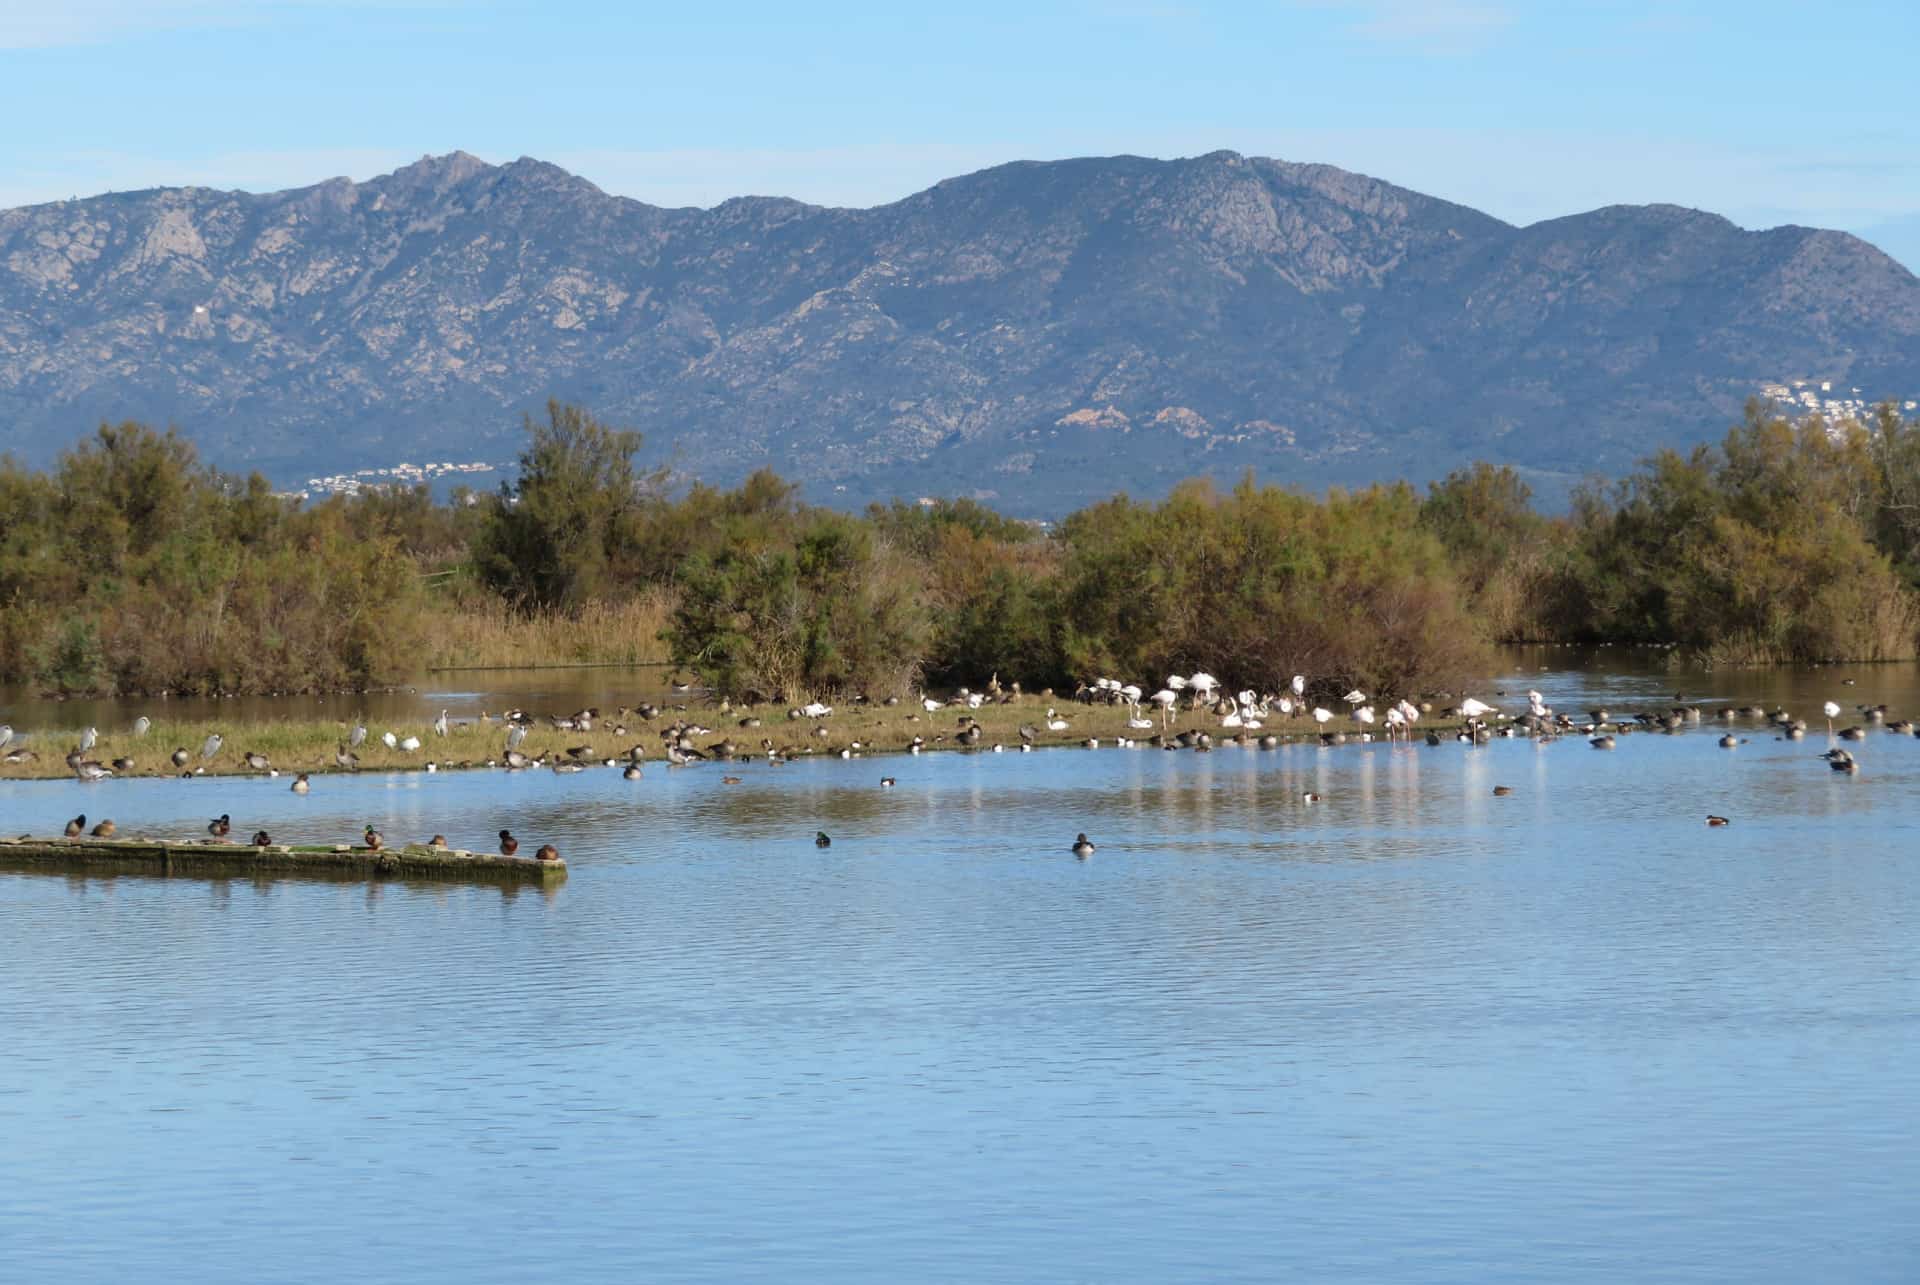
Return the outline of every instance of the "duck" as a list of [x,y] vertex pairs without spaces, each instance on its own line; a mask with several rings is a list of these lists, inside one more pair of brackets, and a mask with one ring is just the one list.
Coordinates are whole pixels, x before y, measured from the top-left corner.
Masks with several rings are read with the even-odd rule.
[[248,751],[242,756],[246,766],[255,771],[265,772],[271,770],[271,764],[267,756],[252,751]]
[[1739,739],[1730,733],[1720,737],[1718,743],[1721,748],[1729,749],[1736,748],[1740,743]]
[[816,847],[821,848],[831,847],[832,839],[823,831],[817,831],[814,842]]
[[642,779],[642,769],[638,763],[630,761],[623,769],[622,774],[623,778],[630,781]]
[[263,848],[272,844],[272,840],[268,832],[263,829],[255,832],[251,841],[256,848]]
[[109,818],[101,821],[92,828],[89,832],[92,837],[99,838],[113,838],[117,832],[116,824]]
[[1088,838],[1089,837],[1083,832],[1078,834],[1071,850],[1076,857],[1083,860],[1094,854],[1096,847]]
[[549,843],[541,846],[536,853],[536,859],[542,862],[553,862],[561,859],[556,847]]
[[70,838],[80,837],[84,833],[86,826],[86,814],[80,814],[67,823],[64,830],[65,837]]
[[444,835],[436,833],[432,836],[426,845],[430,848],[438,850],[443,850],[447,848],[448,844]]
[[298,794],[306,794],[310,791],[309,773],[302,772],[297,774],[290,787],[291,792]]
[[384,845],[384,835],[369,823],[365,828],[363,836],[364,846],[371,851],[380,851]]
[[1514,792],[1512,787],[1503,785],[1498,785],[1493,788],[1493,795],[1497,797],[1506,797],[1511,796]]
[[896,779],[890,776],[880,777],[880,784],[882,788],[893,788],[896,784]]
[[502,855],[511,856],[516,855],[519,845],[518,841],[507,829],[502,829],[499,833],[499,849]]
[[184,768],[191,758],[189,751],[184,747],[178,747],[170,754],[170,760],[175,768]]
[[742,778],[735,776],[721,776],[721,783],[724,785],[735,785],[741,783]]
[[135,760],[130,757],[123,756],[112,759],[110,765],[114,771],[122,773],[131,772],[136,766]]
[[1601,734],[1589,739],[1589,743],[1595,750],[1613,750],[1616,744],[1615,737],[1610,734]]
[[339,744],[333,757],[337,766],[349,772],[357,770],[359,761],[358,756],[352,753],[345,744]]
[[229,835],[231,827],[229,814],[223,814],[207,823],[207,831],[210,836],[217,838],[225,838]]
[[1301,794],[1301,802],[1306,805],[1311,805],[1322,801],[1323,797],[1319,792],[1308,791]]
[[1709,814],[1706,819],[1706,824],[1711,827],[1720,827],[1729,825],[1731,821],[1727,817],[1714,814]]

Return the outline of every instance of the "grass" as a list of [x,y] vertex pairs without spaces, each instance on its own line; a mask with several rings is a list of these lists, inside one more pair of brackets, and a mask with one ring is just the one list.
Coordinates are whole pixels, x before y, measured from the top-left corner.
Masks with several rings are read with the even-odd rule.
[[570,611],[524,616],[493,597],[445,599],[429,606],[422,621],[430,641],[427,664],[430,669],[648,664],[666,662],[666,649],[659,636],[671,613],[671,597],[665,590],[653,590],[621,602],[592,602]]
[[[1123,736],[1145,741],[1160,731],[1159,719],[1151,729],[1129,729],[1126,708],[1067,704],[1057,712],[1070,726],[1058,731],[1045,727],[1048,701],[1030,696],[1014,704],[926,712],[915,703],[842,706],[823,720],[789,718],[787,707],[724,708],[700,699],[684,707],[663,708],[652,722],[610,711],[588,732],[554,731],[542,718],[531,728],[520,750],[531,757],[558,756],[577,746],[592,746],[588,760],[623,759],[632,746],[642,745],[646,763],[663,760],[661,732],[679,718],[712,730],[693,739],[703,748],[730,739],[741,757],[764,756],[763,739],[787,755],[904,752],[917,735],[929,751],[968,748],[957,739],[961,716],[977,719],[983,731],[976,749],[989,752],[996,743],[1018,753],[1021,724],[1033,726],[1035,746],[1078,746],[1091,737],[1107,748]],[[349,723],[309,718],[236,724],[205,721],[156,721],[142,739],[121,728],[104,733],[88,757],[104,762],[131,756],[135,765],[120,776],[179,776],[169,757],[177,747],[188,750],[187,772],[204,767],[206,775],[250,775],[243,757],[249,751],[265,755],[280,775],[338,773],[333,752],[348,737]],[[502,759],[506,727],[496,719],[487,723],[454,722],[447,737],[435,736],[428,719],[415,724],[370,725],[368,740],[356,751],[363,772],[487,766]],[[71,776],[63,755],[78,739],[77,731],[47,730],[33,734],[27,745],[39,756],[30,763],[0,764],[0,779],[56,779]],[[1209,712],[1184,710],[1170,720],[1170,731],[1206,730],[1218,745],[1236,733]],[[1288,741],[1313,739],[1318,733],[1310,718],[1272,719],[1263,730],[1246,733],[1250,739],[1271,732]],[[413,754],[388,748],[380,738],[389,729],[401,740],[417,735],[423,746]],[[203,763],[198,750],[215,730],[224,736],[221,751]],[[759,718],[760,727],[740,727],[741,719]],[[1455,725],[1436,721],[1420,725],[1445,730]]]

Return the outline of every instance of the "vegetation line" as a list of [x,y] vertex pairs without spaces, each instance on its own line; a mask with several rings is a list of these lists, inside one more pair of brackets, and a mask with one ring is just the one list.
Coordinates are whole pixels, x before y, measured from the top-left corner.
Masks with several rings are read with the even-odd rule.
[[681,493],[634,466],[641,439],[557,402],[528,431],[517,478],[493,495],[376,489],[307,506],[274,495],[264,480],[203,469],[185,440],[131,423],[104,427],[43,474],[0,460],[0,680],[59,694],[228,694],[366,690],[426,670],[672,664],[735,699],[789,703],[1002,681],[1066,691],[1102,675],[1157,686],[1162,675],[1205,669],[1234,689],[1278,690],[1295,672],[1314,676],[1318,696],[1356,686],[1384,698],[1455,687],[1488,671],[1491,641],[1677,643],[1690,662],[1713,665],[1911,659],[1920,641],[1920,427],[1883,406],[1870,424],[1791,423],[1756,405],[1719,446],[1659,454],[1626,480],[1582,487],[1567,518],[1541,516],[1513,470],[1479,465],[1417,491],[1402,483],[1311,497],[1248,479],[1229,490],[1191,480],[1156,504],[1119,496],[1073,513],[1048,533],[967,500],[874,506],[861,516],[803,505],[789,484],[763,470],[730,491],[697,484]]

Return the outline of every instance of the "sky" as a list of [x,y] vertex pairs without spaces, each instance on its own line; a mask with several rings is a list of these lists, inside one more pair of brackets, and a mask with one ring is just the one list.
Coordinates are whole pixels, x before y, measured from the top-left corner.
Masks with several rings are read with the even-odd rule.
[[269,190],[381,173],[424,155],[463,149],[496,163],[527,155],[560,164],[612,192],[663,205],[710,205],[739,194],[784,195],[824,204],[871,205],[903,197],[943,178],[1010,160],[1121,153],[1169,157],[1219,150],[1336,164],[1525,224],[1614,203],[1668,202],[1717,211],[1750,228],[1794,222],[1857,231],[1920,269],[1920,120],[1909,73],[1920,39],[1920,2],[1835,0],[1827,4],[1618,0],[1284,0],[1237,4],[1174,0],[975,1],[964,5],[786,3],[676,4],[421,0],[0,0],[0,207],[176,183]]

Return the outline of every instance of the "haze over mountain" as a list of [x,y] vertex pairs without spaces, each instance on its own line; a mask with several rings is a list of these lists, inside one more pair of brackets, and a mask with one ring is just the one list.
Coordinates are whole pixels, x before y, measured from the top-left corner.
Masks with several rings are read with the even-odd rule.
[[1848,234],[1794,227],[1748,232],[1712,214],[1666,206],[1612,207],[1519,229],[1470,209],[1338,169],[1218,153],[1173,162],[1124,157],[1000,165],[875,209],[827,209],[778,198],[742,197],[709,210],[652,208],[533,159],[495,166],[458,152],[379,177],[261,195],[186,188],[117,194],[0,212],[0,448],[37,464],[105,418],[177,423],[222,468],[258,468],[283,485],[316,473],[431,459],[512,459],[520,413],[558,395],[647,433],[649,456],[723,484],[767,463],[836,504],[910,494],[984,494],[1012,512],[1053,514],[1120,488],[1147,495],[1198,471],[1307,484],[1432,477],[1477,457],[1522,466],[1548,492],[1589,471],[1620,472],[1654,448],[1717,437],[1765,383],[1807,376],[1878,397],[1920,395],[1920,280],[1869,244]]

